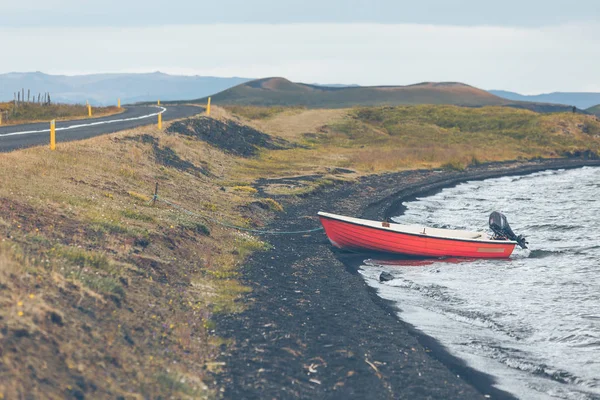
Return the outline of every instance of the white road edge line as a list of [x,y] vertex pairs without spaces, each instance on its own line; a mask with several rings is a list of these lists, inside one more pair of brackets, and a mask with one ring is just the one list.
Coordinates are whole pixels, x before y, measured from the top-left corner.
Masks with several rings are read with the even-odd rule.
[[[121,122],[131,121],[135,120],[139,120],[152,117],[166,112],[166,108],[162,107],[154,106],[155,107],[160,108],[160,111],[155,113],[137,117],[105,121],[99,121],[94,123],[74,125],[66,127],[56,128],[57,133],[59,131],[69,130],[84,127]],[[50,132],[50,128],[47,129],[34,131],[13,132],[13,133],[0,134],[0,138],[3,137],[29,134]]]

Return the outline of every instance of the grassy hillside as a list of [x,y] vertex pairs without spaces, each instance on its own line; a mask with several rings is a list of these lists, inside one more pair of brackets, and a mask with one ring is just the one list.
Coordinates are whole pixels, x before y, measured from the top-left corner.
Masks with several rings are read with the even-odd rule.
[[[341,108],[359,105],[366,106],[412,104],[451,104],[472,106],[495,105],[504,104],[505,100],[473,87],[458,83],[425,83],[407,86],[355,87],[325,87],[291,82],[283,78],[266,78],[245,83],[212,96],[212,100],[217,104],[224,105],[296,106],[304,106],[312,108]],[[205,99],[200,99],[199,102],[205,102]]]
[[[222,227],[198,215],[256,229],[277,216],[282,205],[298,196],[370,173],[422,167],[461,169],[478,162],[535,157],[552,157],[589,150],[596,155],[600,148],[600,124],[594,116],[567,114],[540,115],[529,111],[501,107],[465,108],[450,106],[402,106],[347,109],[259,108],[252,107],[214,108],[212,119],[201,118],[166,124],[164,132],[150,127],[60,145],[54,153],[43,146],[0,155],[0,177],[7,177],[0,186],[0,313],[3,328],[0,332],[0,398],[20,398],[25,392],[33,398],[219,398],[218,356],[227,342],[220,338],[212,321],[216,313],[235,313],[247,306],[238,300],[248,289],[238,281],[238,270],[251,252],[267,248],[268,244],[249,234]],[[191,214],[163,203],[150,202],[156,181],[160,196],[196,213]],[[295,177],[260,184],[259,178]]]
[[600,116],[600,103],[599,105],[593,106],[586,110],[588,112],[595,115]]
[[252,118],[247,122],[266,132],[284,137],[299,144],[299,148],[265,154],[258,160],[249,160],[246,166],[261,173],[289,174],[300,168],[306,171],[316,168],[339,167],[355,169],[362,173],[376,172],[419,167],[431,168],[448,167],[462,169],[473,163],[523,158],[554,157],[590,150],[597,153],[600,148],[600,123],[592,116],[568,113],[540,114],[525,110],[501,107],[466,108],[462,107],[424,105],[420,106],[377,107],[335,110],[274,109],[272,114],[261,112],[262,108],[233,106],[227,110],[245,119]]
[[[0,103],[0,112],[2,115],[2,125],[6,125],[19,124],[33,122],[46,122],[55,119],[59,120],[82,119],[88,117],[88,110],[87,106],[83,105],[55,104],[45,105],[30,103],[20,104],[16,109],[11,101],[6,103]],[[124,111],[114,106],[112,107],[93,107],[93,116],[97,117],[115,114]]]
[[246,289],[236,279],[238,266],[250,252],[265,248],[266,244],[251,236],[213,225],[160,203],[150,204],[155,182],[159,182],[160,195],[191,210],[243,226],[258,226],[279,206],[276,202],[253,197],[255,192],[246,186],[226,182],[236,158],[210,148],[204,143],[162,133],[152,127],[72,143],[60,143],[55,152],[39,147],[0,155],[0,176],[4,177],[0,189],[0,317],[3,327],[0,333],[0,398],[85,398],[204,398],[217,398],[218,387],[208,388],[209,374],[221,368],[214,360],[223,341],[212,334],[211,316],[216,313],[240,311],[245,305],[234,302]]

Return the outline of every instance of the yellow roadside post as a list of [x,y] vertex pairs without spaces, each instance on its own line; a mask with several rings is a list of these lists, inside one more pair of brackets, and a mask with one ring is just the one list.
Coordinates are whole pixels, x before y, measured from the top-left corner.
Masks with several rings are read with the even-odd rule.
[[211,97],[209,97],[208,100],[206,110],[206,115],[209,116],[210,116],[211,104]]
[[158,116],[158,129],[161,130],[162,130],[162,113],[159,113]]
[[0,127],[2,124],[2,114],[0,111]]
[[157,102],[157,105],[160,106],[160,98]]
[[91,117],[92,117],[92,109],[90,104],[88,104],[88,116]]
[[121,101],[119,97],[118,102],[118,107],[120,110],[121,106]]
[[56,148],[56,144],[55,125],[55,120],[52,120],[50,123],[50,148],[51,150],[55,150]]

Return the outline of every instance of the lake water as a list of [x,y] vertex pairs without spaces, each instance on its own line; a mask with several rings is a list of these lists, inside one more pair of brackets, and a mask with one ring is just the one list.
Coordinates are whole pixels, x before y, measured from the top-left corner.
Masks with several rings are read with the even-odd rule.
[[[399,223],[474,230],[486,230],[488,214],[497,209],[505,214],[514,232],[525,235],[530,243],[530,251],[517,248],[509,260],[365,260],[360,271],[369,284],[377,289],[380,296],[397,303],[400,318],[440,341],[453,354],[465,360],[470,366],[495,376],[498,382],[496,386],[523,399],[600,399],[600,167],[562,171],[548,171],[530,175],[469,182],[408,203],[406,212],[394,220]],[[377,281],[381,271],[391,272],[395,279],[384,283]]]

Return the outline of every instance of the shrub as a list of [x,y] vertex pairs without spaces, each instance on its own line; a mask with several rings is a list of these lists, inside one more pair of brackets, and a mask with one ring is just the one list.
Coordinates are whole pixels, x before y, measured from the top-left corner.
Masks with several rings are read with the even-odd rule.
[[261,200],[262,203],[268,206],[269,210],[279,212],[283,212],[284,210],[283,206],[279,203],[273,199],[269,198],[266,198]]
[[441,166],[442,169],[450,171],[464,171],[466,167],[465,168],[465,164],[462,161],[458,160],[450,160],[449,162],[445,163]]
[[239,192],[244,192],[252,194],[254,194],[258,192],[258,190],[250,186],[236,186],[232,189]]
[[469,166],[478,166],[482,164],[482,162],[474,155],[473,155],[469,164]]
[[254,120],[267,119],[287,111],[296,112],[300,112],[306,109],[305,107],[287,107],[277,106],[273,107],[253,106],[230,106],[226,107],[231,113],[245,118]]
[[108,258],[103,254],[72,247],[66,247],[56,250],[58,255],[75,265],[83,267],[91,267],[101,269],[107,269],[109,262]]
[[121,212],[122,215],[127,218],[145,222],[154,222],[155,220],[153,217],[146,215],[130,210],[125,210]]
[[181,227],[185,229],[191,230],[193,232],[201,235],[210,236],[210,230],[207,226],[202,223],[198,222],[187,222],[181,225]]
[[152,199],[151,198],[147,196],[133,191],[129,191],[128,193],[130,197],[135,198],[133,199],[139,200],[143,202],[148,202]]

